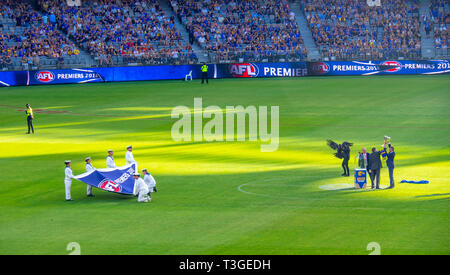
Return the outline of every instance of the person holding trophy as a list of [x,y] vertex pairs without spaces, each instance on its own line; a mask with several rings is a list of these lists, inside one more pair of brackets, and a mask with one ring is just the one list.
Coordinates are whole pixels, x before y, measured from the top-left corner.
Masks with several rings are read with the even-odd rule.
[[395,153],[393,145],[392,147],[390,142],[391,138],[386,136],[385,137],[385,142],[384,147],[385,147],[387,142],[389,149],[389,151],[386,156],[386,164],[388,168],[389,172],[390,186],[387,188],[392,189],[394,188],[394,178],[393,174],[394,168],[394,163]]

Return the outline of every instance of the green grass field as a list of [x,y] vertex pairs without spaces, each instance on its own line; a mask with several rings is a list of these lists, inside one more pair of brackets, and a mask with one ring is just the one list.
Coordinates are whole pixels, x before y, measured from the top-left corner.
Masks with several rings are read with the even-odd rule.
[[[318,77],[289,79],[213,80],[208,86],[178,81],[95,84],[0,88],[0,254],[68,254],[66,247],[69,242],[79,242],[82,254],[369,254],[365,247],[371,242],[379,242],[382,254],[450,254],[450,77],[445,76],[352,77]],[[180,105],[193,106],[193,97],[203,97],[203,106],[254,105],[280,106],[280,143],[278,151],[262,154],[259,142],[174,142],[171,137],[171,127],[176,120],[170,117],[171,108]],[[94,167],[105,168],[106,149],[114,149],[116,164],[124,165],[125,146],[133,143],[135,157],[141,168],[147,167],[157,180],[158,188],[151,204],[138,204],[135,197],[114,194],[94,189],[95,198],[86,197],[86,185],[74,179],[72,187],[73,203],[64,201],[64,159],[72,159],[74,175],[84,172],[84,158],[91,155]],[[395,189],[374,191],[338,190],[323,190],[324,185],[352,184],[354,177],[341,177],[340,160],[335,158],[325,142],[328,137],[338,141],[348,140],[354,142],[350,163],[351,172],[355,165],[353,157],[363,147],[381,146],[384,135],[390,135],[396,150]],[[36,135],[26,135],[26,120],[23,110],[27,102],[35,109]],[[431,181],[425,185],[398,183],[402,179]],[[388,170],[382,168],[382,186],[388,185]]]

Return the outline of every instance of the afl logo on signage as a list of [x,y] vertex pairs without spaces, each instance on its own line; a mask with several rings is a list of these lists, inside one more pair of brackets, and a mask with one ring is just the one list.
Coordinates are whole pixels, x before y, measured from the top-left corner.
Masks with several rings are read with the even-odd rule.
[[382,63],[383,66],[390,67],[390,68],[385,71],[387,72],[396,72],[400,70],[402,66],[401,63],[400,63],[396,61],[384,61],[386,62]]
[[232,74],[234,78],[235,77],[249,78],[250,77],[257,77],[259,73],[259,69],[256,64],[248,63],[236,63],[230,65],[230,74]]
[[317,62],[316,64],[315,62],[312,68],[314,73],[321,74],[325,74],[329,72],[330,70],[330,68],[328,64],[324,62]]
[[35,76],[36,80],[40,81],[45,83],[50,82],[54,80],[54,74],[50,71],[38,71]]
[[98,186],[98,188],[108,191],[112,192],[116,192],[117,193],[122,191],[122,187],[118,184],[113,181],[109,180],[103,180]]

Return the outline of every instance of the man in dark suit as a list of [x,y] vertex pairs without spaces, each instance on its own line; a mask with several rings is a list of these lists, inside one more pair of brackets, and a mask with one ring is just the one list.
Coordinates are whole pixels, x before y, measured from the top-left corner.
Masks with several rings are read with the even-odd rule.
[[391,189],[394,188],[394,179],[393,175],[394,165],[394,160],[395,156],[394,147],[393,148],[389,142],[389,153],[387,154],[387,158],[386,162],[389,172],[390,184],[389,188]]
[[374,181],[376,177],[376,189],[379,189],[380,179],[380,173],[382,166],[381,160],[380,157],[383,152],[385,152],[385,149],[381,151],[376,151],[376,147],[372,147],[372,152],[369,157],[369,166],[368,166],[371,182],[371,186],[373,190],[374,188]]

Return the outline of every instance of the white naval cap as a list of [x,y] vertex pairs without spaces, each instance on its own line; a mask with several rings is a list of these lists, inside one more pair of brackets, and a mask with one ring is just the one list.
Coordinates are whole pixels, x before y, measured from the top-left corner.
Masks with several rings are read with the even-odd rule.
[[130,145],[125,148],[127,149],[132,148],[132,145]]
[[134,175],[132,176],[140,176],[140,173],[136,172],[132,174]]
[[112,149],[108,149],[108,152],[113,152],[113,150]]
[[65,164],[71,163],[71,160],[65,160],[65,162],[64,160]]
[[86,156],[85,161],[91,160],[91,157],[87,157]]

